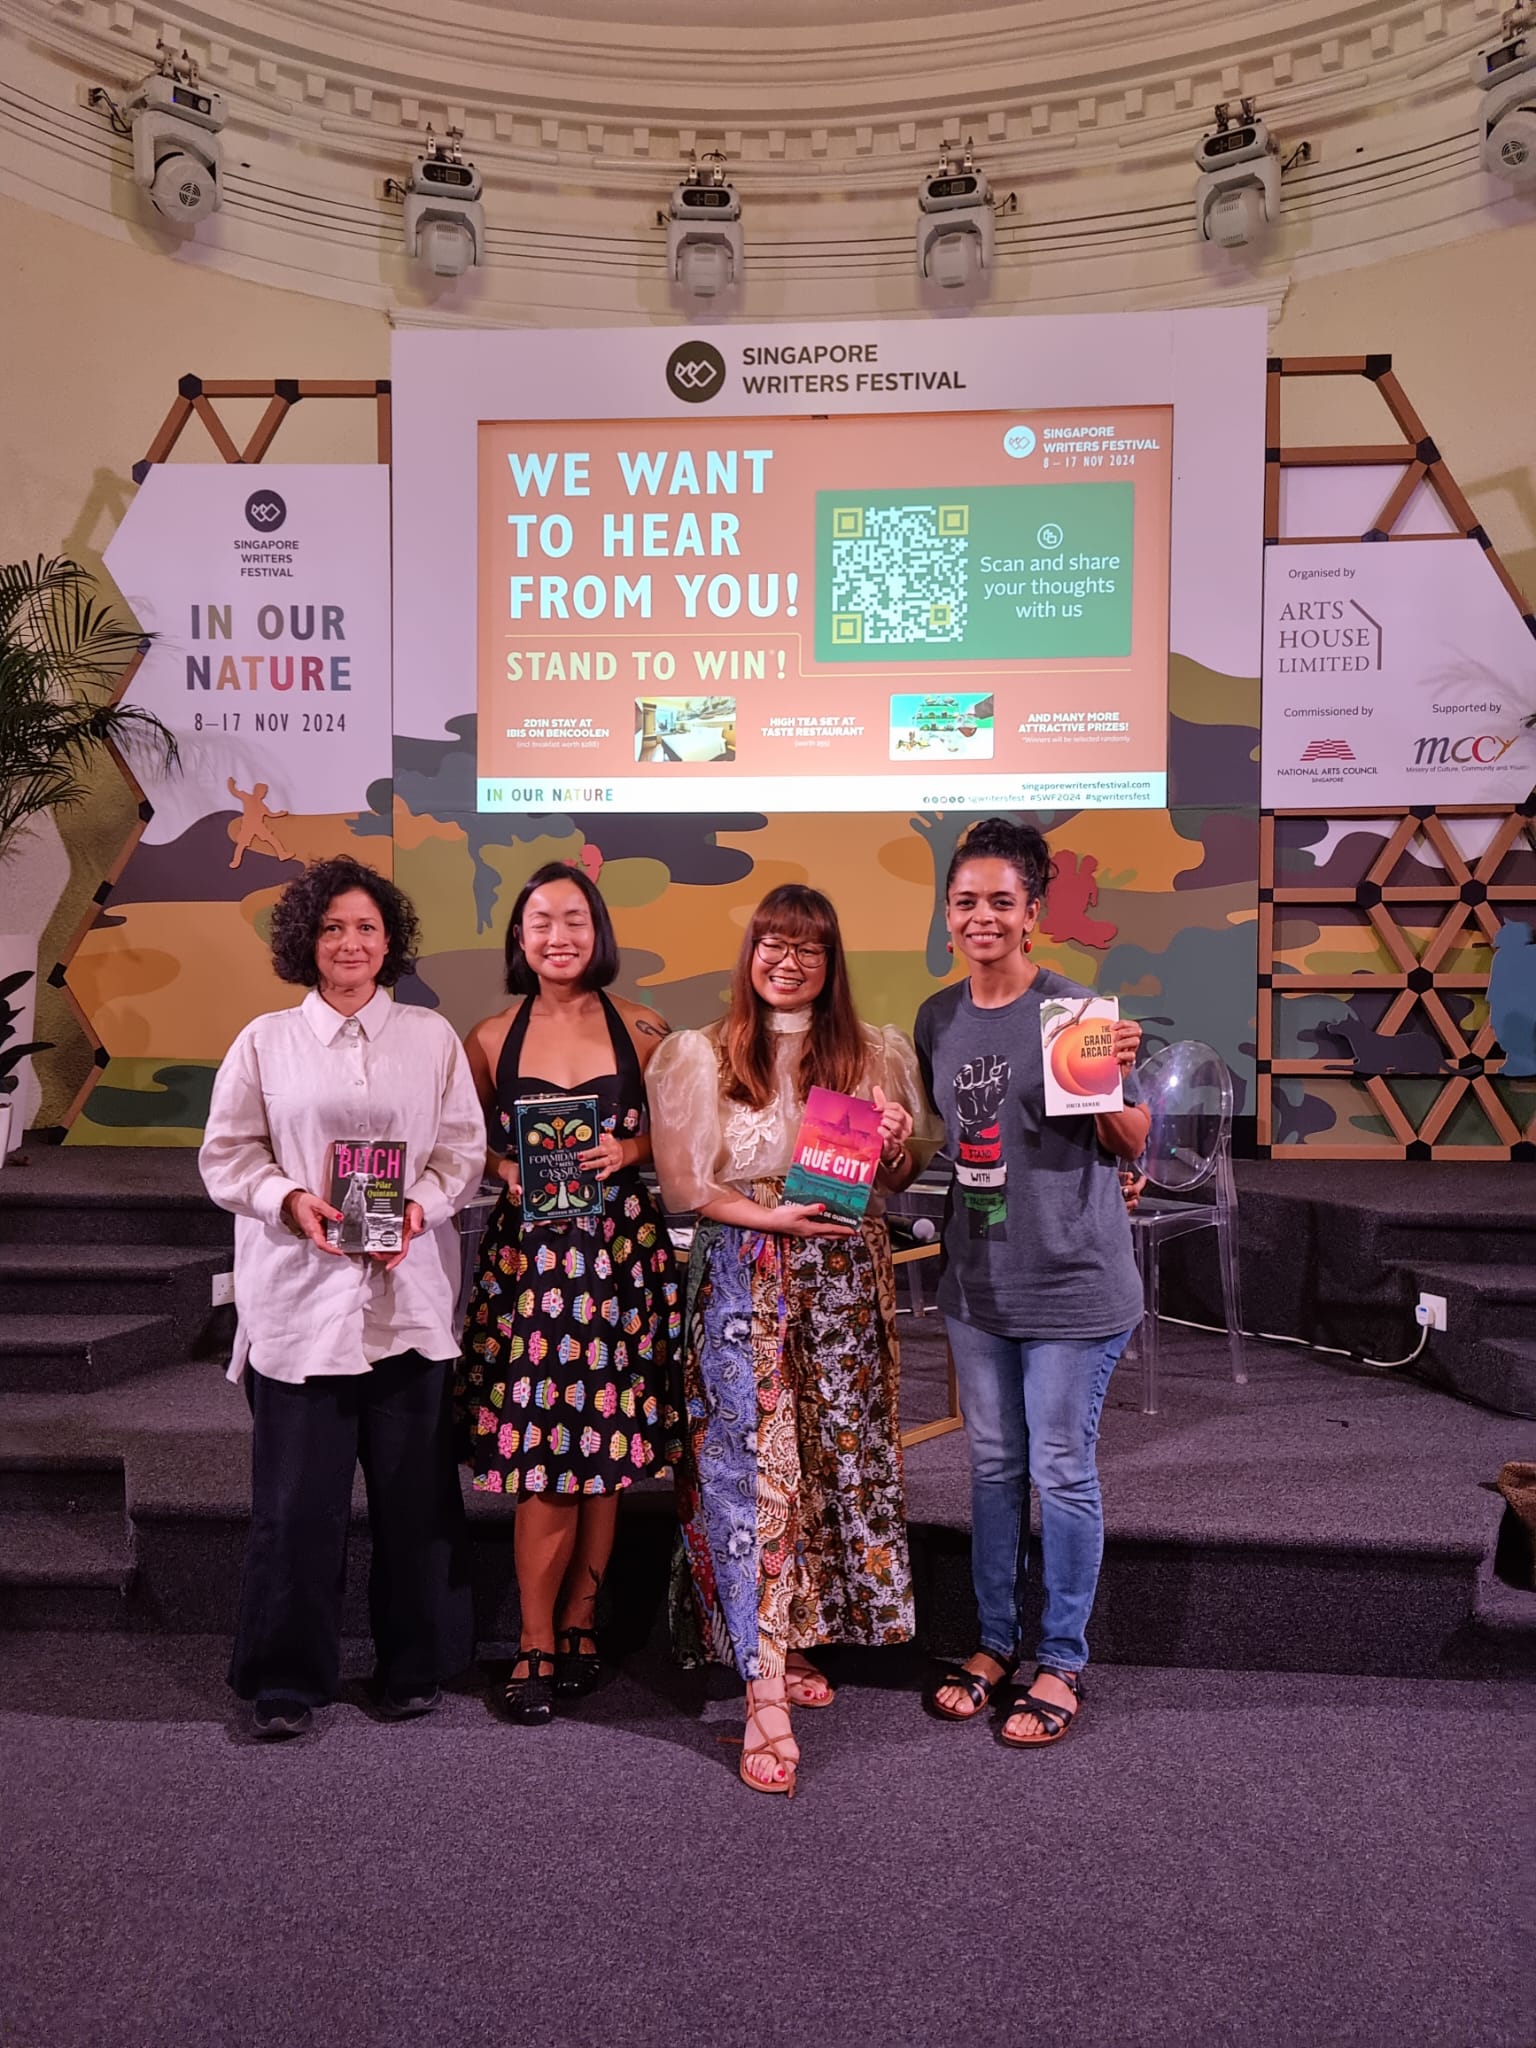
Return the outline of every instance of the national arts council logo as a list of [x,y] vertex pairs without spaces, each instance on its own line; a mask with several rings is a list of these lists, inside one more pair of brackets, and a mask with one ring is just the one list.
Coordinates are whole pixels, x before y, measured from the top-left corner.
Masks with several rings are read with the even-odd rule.
[[1375,766],[1359,760],[1349,740],[1339,735],[1324,735],[1309,740],[1295,759],[1295,765],[1275,770],[1280,778],[1303,780],[1310,785],[1354,778],[1373,778],[1379,773]]
[[285,501],[275,490],[264,487],[252,493],[246,500],[244,514],[247,523],[257,534],[268,535],[278,532],[286,521],[287,509]]
[[690,340],[673,350],[667,361],[665,374],[668,388],[674,397],[687,404],[700,404],[714,399],[723,388],[726,380],[726,365],[721,351],[704,340]]

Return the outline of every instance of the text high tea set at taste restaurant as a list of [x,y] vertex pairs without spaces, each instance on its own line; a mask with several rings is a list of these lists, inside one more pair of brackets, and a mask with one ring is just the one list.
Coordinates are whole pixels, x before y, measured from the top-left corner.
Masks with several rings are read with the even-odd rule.
[[825,808],[830,780],[843,810],[1088,804],[1154,808],[1165,803],[1172,408],[1143,405],[1097,412],[971,413],[608,422],[480,422],[478,429],[478,799],[480,809],[532,813],[561,804],[639,812]]

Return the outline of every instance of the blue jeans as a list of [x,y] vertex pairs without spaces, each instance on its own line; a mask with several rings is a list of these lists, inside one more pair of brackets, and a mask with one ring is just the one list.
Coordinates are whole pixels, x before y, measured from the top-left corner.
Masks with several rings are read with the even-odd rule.
[[1040,1495],[1044,1605],[1038,1663],[1069,1672],[1081,1671],[1088,1658],[1086,1634],[1103,1554],[1103,1516],[1095,1452],[1101,1411],[1110,1376],[1132,1333],[1072,1342],[1007,1338],[946,1318],[968,1440],[972,1472],[973,1576],[980,1623],[980,1648],[1006,1662],[1016,1654],[1020,1639],[1019,1597],[1027,1559],[1029,1483]]

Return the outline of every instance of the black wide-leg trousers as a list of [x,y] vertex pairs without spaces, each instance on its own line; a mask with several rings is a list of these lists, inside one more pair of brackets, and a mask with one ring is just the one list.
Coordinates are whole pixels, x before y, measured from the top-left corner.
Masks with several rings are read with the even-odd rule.
[[378,1361],[368,1372],[283,1383],[248,1369],[245,1381],[253,1415],[252,1513],[229,1684],[242,1699],[287,1698],[316,1707],[333,1699],[338,1689],[342,1607],[354,1471],[360,1461],[365,1478],[372,1549],[368,1604],[379,1680],[394,1692],[426,1693],[467,1664],[473,1650],[463,1502],[453,1448],[449,1403],[452,1364],[408,1352]]

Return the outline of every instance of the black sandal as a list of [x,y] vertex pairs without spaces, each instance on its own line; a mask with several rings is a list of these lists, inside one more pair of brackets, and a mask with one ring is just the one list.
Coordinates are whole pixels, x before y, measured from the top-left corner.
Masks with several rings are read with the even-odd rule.
[[[969,1721],[983,1712],[998,1686],[1011,1679],[1018,1666],[1018,1655],[1005,1660],[987,1648],[973,1654],[985,1655],[1002,1666],[998,1677],[991,1680],[969,1669],[960,1661],[942,1663],[938,1680],[924,1692],[923,1701],[925,1709],[936,1717],[954,1721]],[[940,1704],[939,1694],[949,1688],[960,1689],[972,1700],[972,1713],[956,1712]]]
[[[554,1695],[553,1673],[555,1664],[553,1653],[541,1649],[529,1648],[518,1651],[506,1688],[506,1701],[512,1720],[522,1726],[544,1725],[552,1718]],[[524,1675],[518,1676],[518,1665],[527,1666]]]
[[[554,1691],[558,1698],[579,1698],[591,1693],[601,1682],[603,1674],[595,1633],[589,1629],[572,1627],[556,1631],[557,1651],[554,1661]],[[580,1644],[585,1641],[593,1645],[591,1652],[581,1651]]]
[[[1028,1748],[1047,1746],[1063,1738],[1077,1717],[1085,1692],[1079,1674],[1039,1666],[1030,1683],[1031,1687],[1043,1676],[1051,1676],[1066,1686],[1077,1703],[1070,1710],[1056,1702],[1043,1699],[1027,1687],[1012,1687],[998,1732],[1000,1741],[1009,1747]],[[1045,1732],[1037,1735],[1011,1736],[1006,1732],[1007,1722],[1021,1713],[1036,1717]]]

